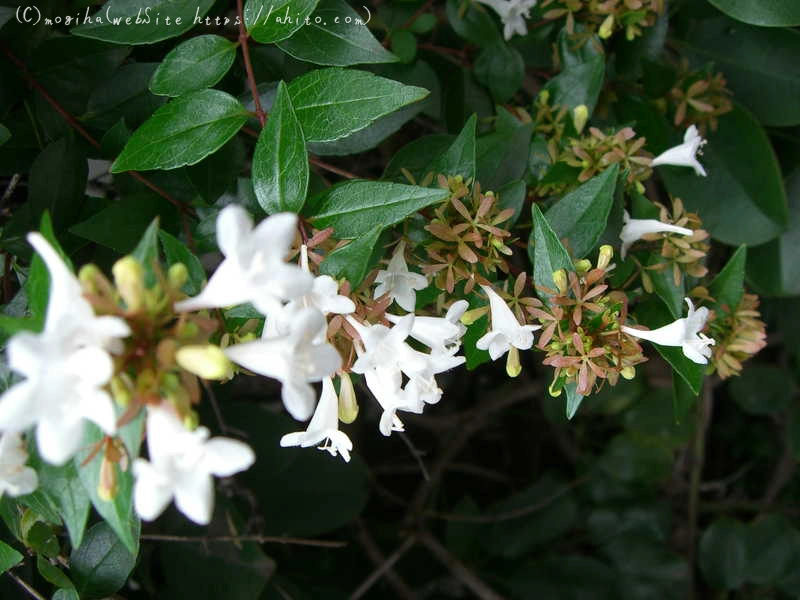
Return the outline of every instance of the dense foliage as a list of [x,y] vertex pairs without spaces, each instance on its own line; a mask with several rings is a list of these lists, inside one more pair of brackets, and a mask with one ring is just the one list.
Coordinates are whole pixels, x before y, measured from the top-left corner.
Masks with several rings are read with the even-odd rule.
[[388,0],[361,7],[339,0],[57,0],[19,5],[0,0],[0,343],[0,596],[78,600],[96,598],[596,598],[800,598],[800,528],[796,525],[800,431],[798,346],[792,341],[800,329],[800,6],[793,0]]

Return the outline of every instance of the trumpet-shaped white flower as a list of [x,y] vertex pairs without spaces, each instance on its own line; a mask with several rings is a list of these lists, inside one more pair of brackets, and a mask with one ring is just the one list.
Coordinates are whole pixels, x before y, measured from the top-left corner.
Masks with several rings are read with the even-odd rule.
[[692,125],[686,130],[683,143],[667,150],[652,160],[651,166],[664,165],[685,166],[693,168],[697,175],[706,176],[706,172],[704,168],[697,159],[697,154],[702,153],[700,148],[708,142],[699,135],[696,126]]
[[288,334],[284,336],[267,338],[228,347],[225,352],[229,359],[253,372],[279,380],[282,384],[282,398],[287,411],[297,420],[307,420],[313,413],[315,394],[313,387],[308,383],[319,381],[334,374],[341,366],[341,357],[335,348],[327,341],[317,342],[319,332],[326,326],[324,316],[317,309],[305,308],[297,311],[290,324]]
[[416,413],[423,412],[424,401],[415,393],[415,389],[407,385],[405,390],[402,386],[402,374],[399,369],[387,368],[379,368],[366,372],[364,376],[368,387],[375,397],[383,411],[379,424],[379,430],[385,436],[390,436],[393,431],[404,432],[404,426],[397,414],[398,410]]
[[488,350],[492,360],[496,360],[507,352],[513,347],[523,351],[532,348],[534,340],[533,332],[541,328],[537,325],[521,325],[512,311],[503,299],[490,286],[480,286],[488,296],[490,301],[491,329],[477,341],[476,348],[483,350]]
[[6,493],[13,497],[24,495],[32,492],[38,487],[38,479],[36,471],[26,465],[28,454],[22,437],[17,432],[9,432],[0,436],[0,498]]
[[650,341],[659,345],[681,347],[684,355],[695,363],[706,364],[712,352],[709,346],[715,345],[715,340],[708,337],[700,332],[705,326],[709,313],[707,307],[702,307],[696,310],[693,304],[689,298],[684,298],[689,307],[687,317],[678,319],[669,324],[654,330],[643,330],[622,326],[621,330],[632,336]]
[[[459,322],[468,307],[468,302],[464,300],[459,300],[450,307],[444,317],[415,316],[410,333],[411,337],[429,347],[434,353],[438,350],[447,351],[454,347],[459,348],[460,341],[466,331],[466,327]],[[394,324],[398,323],[403,317],[387,313],[386,318]]]
[[301,297],[312,289],[313,277],[296,265],[288,264],[285,260],[296,232],[297,215],[290,213],[279,213],[266,218],[254,228],[251,218],[241,206],[229,205],[220,212],[216,224],[218,245],[225,258],[211,277],[206,286],[198,296],[176,303],[175,308],[179,311],[191,311],[206,308],[219,308],[250,302],[263,314],[269,315],[282,308],[283,302]]
[[396,248],[386,270],[378,271],[375,281],[377,285],[374,291],[374,299],[388,293],[390,298],[396,302],[400,307],[409,312],[413,312],[416,304],[416,291],[426,288],[428,284],[426,276],[409,271],[404,257],[405,243],[401,241]]
[[281,447],[299,446],[304,448],[314,446],[327,451],[333,456],[340,454],[346,463],[350,461],[350,455],[353,445],[347,434],[338,429],[338,399],[331,377],[325,377],[322,383],[322,392],[315,411],[306,431],[290,433],[283,436],[280,441]]
[[621,249],[621,257],[624,260],[631,245],[645,235],[656,233],[673,233],[691,237],[693,230],[671,224],[664,223],[655,219],[632,219],[627,211],[624,211],[624,225],[619,236],[622,242]]
[[405,341],[411,333],[415,317],[412,313],[399,319],[392,329],[380,324],[368,325],[360,323],[352,317],[347,317],[348,322],[357,331],[363,345],[363,349],[356,346],[358,357],[352,368],[353,372],[362,374],[379,369],[394,369],[405,373],[409,376],[425,372],[428,365],[427,355],[412,348]]
[[11,369],[25,376],[25,380],[9,388],[0,398],[0,430],[19,432],[35,425],[37,445],[43,459],[54,464],[63,464],[75,453],[82,441],[84,419],[90,419],[110,435],[116,431],[116,419],[112,399],[104,388],[113,373],[113,364],[108,350],[118,351],[121,347],[121,339],[131,332],[124,321],[115,317],[96,317],[91,306],[82,295],[80,284],[48,242],[39,233],[32,233],[27,238],[43,259],[50,273],[51,285],[44,330],[40,333],[22,332],[14,336],[8,343],[8,360]]
[[536,6],[538,0],[476,0],[492,8],[499,16],[504,26],[504,37],[507,41],[516,34],[523,36],[527,34],[527,28],[525,20],[530,17],[529,13],[532,8]]
[[213,511],[214,499],[213,476],[226,477],[247,469],[254,463],[255,456],[251,448],[241,441],[222,437],[209,438],[209,430],[202,426],[192,431],[186,429],[175,414],[163,408],[149,408],[147,415],[147,438],[149,461],[138,457],[134,463],[133,470],[136,480],[134,491],[134,505],[137,513],[142,519],[153,520],[161,514],[173,498],[178,509],[194,522],[203,525],[210,522]]

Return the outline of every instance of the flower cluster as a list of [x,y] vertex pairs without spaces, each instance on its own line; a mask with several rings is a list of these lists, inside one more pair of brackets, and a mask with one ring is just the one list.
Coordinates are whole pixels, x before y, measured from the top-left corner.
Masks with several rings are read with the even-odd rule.
[[760,316],[758,295],[745,293],[737,307],[724,307],[716,313],[710,324],[711,332],[719,342],[716,346],[712,356],[712,363],[719,376],[723,379],[739,375],[742,369],[742,363],[753,356],[766,346],[766,327]]
[[609,38],[616,30],[624,30],[627,39],[631,40],[642,34],[643,28],[652,26],[658,17],[664,10],[664,0],[544,0],[541,7],[549,9],[543,14],[545,19],[554,20],[566,17],[567,31],[574,32],[576,22],[585,24],[592,33],[596,31],[602,39]]
[[717,129],[719,117],[731,111],[733,107],[730,91],[727,87],[727,83],[722,73],[713,73],[709,71],[702,71],[698,72],[690,70],[688,62],[684,61],[680,66],[676,81],[667,96],[667,100],[670,105],[670,110],[674,110],[673,122],[677,126],[688,126],[697,125],[704,133],[708,127],[713,131]]

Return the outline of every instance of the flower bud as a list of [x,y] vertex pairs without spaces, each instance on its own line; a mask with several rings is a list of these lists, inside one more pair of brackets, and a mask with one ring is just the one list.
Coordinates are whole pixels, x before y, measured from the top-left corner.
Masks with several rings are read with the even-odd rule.
[[582,259],[575,262],[575,269],[578,274],[582,275],[588,272],[592,267],[591,261],[587,259]]
[[513,346],[511,346],[508,352],[506,364],[506,371],[509,377],[515,378],[522,372],[522,366],[520,362],[519,352],[517,348]]
[[489,306],[486,306],[466,311],[460,318],[461,323],[468,326],[473,324],[476,321],[485,315],[488,311]]
[[204,345],[189,345],[179,348],[175,354],[176,362],[184,369],[204,379],[219,380],[227,379],[232,376],[232,365],[221,349],[212,344]]
[[159,365],[160,366],[168,369],[174,366],[175,360],[175,355],[177,347],[175,339],[167,338],[158,343],[156,350],[156,358]]
[[348,373],[342,373],[340,376],[340,387],[338,409],[339,420],[348,424],[353,422],[357,417],[359,410],[356,394],[350,377]]
[[175,290],[180,290],[188,280],[188,268],[182,263],[175,263],[168,270],[167,277],[170,287]]
[[112,268],[115,284],[123,300],[130,311],[137,311],[143,307],[145,293],[144,276],[144,270],[141,264],[132,256],[126,256],[116,262]]
[[553,272],[552,277],[555,285],[558,291],[562,294],[566,294],[568,291],[568,281],[566,272],[563,268]]
[[118,490],[118,482],[117,471],[115,463],[110,460],[108,456],[104,456],[101,463],[97,492],[99,497],[104,501],[109,502],[113,500],[117,494]]
[[199,425],[199,418],[196,412],[190,409],[182,418],[182,422],[185,428],[189,430],[195,430]]
[[635,376],[635,368],[632,366],[627,366],[620,370],[620,374],[624,379],[628,380],[632,380]]
[[601,39],[608,39],[612,35],[614,26],[614,15],[608,15],[601,25],[598,31],[598,34]]
[[606,269],[610,263],[610,262],[613,257],[614,251],[612,246],[606,244],[600,247],[597,265],[597,268],[602,269]]
[[123,375],[114,376],[110,381],[110,388],[112,397],[117,404],[118,405],[123,408],[128,406],[132,397],[132,384],[125,380],[126,375],[122,374]]
[[548,388],[548,391],[551,396],[555,398],[560,396],[562,392],[562,385],[560,384],[558,379],[554,379]]
[[86,264],[79,270],[78,277],[85,292],[96,295],[103,296],[113,297],[112,287],[111,284],[99,268],[93,264]]
[[581,104],[573,109],[573,123],[576,131],[579,135],[585,126],[588,120],[589,115],[588,106]]

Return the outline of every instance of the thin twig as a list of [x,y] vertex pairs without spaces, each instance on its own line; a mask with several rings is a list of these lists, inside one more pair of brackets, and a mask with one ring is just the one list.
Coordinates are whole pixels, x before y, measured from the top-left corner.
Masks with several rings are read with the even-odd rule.
[[349,179],[361,179],[361,177],[353,173],[339,167],[337,167],[321,160],[317,157],[309,156],[309,162],[314,165],[325,170]]
[[33,598],[36,600],[45,600],[47,599],[29,584],[10,571],[5,572],[23,589]]
[[399,436],[405,444],[416,461],[423,477],[425,481],[430,481],[430,476],[422,457],[423,457],[424,453],[415,447],[408,436],[403,432],[399,432]]
[[14,173],[11,178],[8,185],[5,190],[1,199],[0,200],[0,206],[4,205],[11,197],[15,190],[21,179],[21,174],[17,173]]
[[262,128],[263,128],[266,122],[266,114],[261,104],[254,73],[250,57],[249,46],[249,34],[245,26],[244,17],[243,4],[242,0],[237,0],[237,13],[239,20],[239,38],[248,81],[253,98],[256,116]]
[[765,493],[762,499],[762,511],[767,510],[776,500],[783,489],[791,480],[796,467],[796,460],[787,434],[783,454],[774,471]]
[[199,543],[204,544],[214,542],[252,542],[261,544],[268,543],[286,544],[316,547],[333,548],[341,548],[347,546],[347,542],[318,540],[303,538],[274,536],[252,535],[230,535],[208,536],[186,536],[163,534],[141,534],[141,540],[146,541],[176,542],[191,543]]
[[358,538],[368,556],[377,567],[358,587],[350,596],[350,600],[356,600],[363,597],[384,575],[398,597],[410,600],[416,598],[416,594],[411,590],[402,578],[391,569],[416,542],[416,538],[412,536],[407,537],[389,557],[385,557],[362,522],[359,529]]
[[451,572],[453,576],[466,586],[475,596],[481,600],[502,600],[503,597],[492,589],[454,556],[428,532],[422,532],[419,536],[419,541],[430,550],[433,555]]

